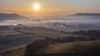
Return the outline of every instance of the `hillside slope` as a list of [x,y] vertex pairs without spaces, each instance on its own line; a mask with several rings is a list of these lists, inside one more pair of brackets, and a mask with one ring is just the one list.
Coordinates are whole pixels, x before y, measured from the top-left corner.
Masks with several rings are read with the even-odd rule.
[[53,54],[58,53],[99,53],[100,51],[99,52],[100,48],[100,40],[95,40],[97,41],[91,41],[77,42],[72,42],[68,43],[67,41],[67,43],[63,43],[52,46],[53,47],[49,49],[45,49],[45,53],[48,54],[50,54],[55,53]]
[[8,20],[12,20],[21,19],[29,19],[27,17],[21,16],[17,14],[8,14],[0,13],[0,21]]

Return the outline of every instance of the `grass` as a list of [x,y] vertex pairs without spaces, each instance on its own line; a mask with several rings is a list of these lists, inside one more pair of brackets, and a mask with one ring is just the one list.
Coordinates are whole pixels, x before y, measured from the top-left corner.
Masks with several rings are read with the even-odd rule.
[[65,43],[63,43],[57,44],[55,47],[55,45],[51,47],[53,48],[47,49],[46,47],[45,52],[45,53],[50,54],[55,53],[53,54],[62,53],[82,53],[93,52],[93,53],[97,52],[97,54],[99,49],[100,51],[100,40],[95,40],[97,41],[87,41],[77,42],[73,42],[67,43],[69,42]]
[[24,46],[19,46],[7,49],[1,52],[3,53],[7,56],[24,56],[24,52],[25,48],[26,45],[22,45]]
[[36,28],[33,29],[29,30],[31,29],[27,30],[22,30],[25,32],[29,32],[34,33],[39,36],[47,37],[54,38],[59,38],[57,37],[61,38],[71,36],[78,36],[80,35],[70,34],[65,33],[67,34],[57,31],[55,31],[48,29]]

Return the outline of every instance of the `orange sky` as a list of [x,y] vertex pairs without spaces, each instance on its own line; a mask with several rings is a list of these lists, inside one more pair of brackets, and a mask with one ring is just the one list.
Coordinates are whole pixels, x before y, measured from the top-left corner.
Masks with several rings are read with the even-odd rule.
[[100,0],[38,0],[39,5],[40,3],[40,8],[37,12],[33,10],[33,4],[36,2],[33,0],[0,0],[0,13],[15,13],[27,16],[34,16],[36,13],[42,15],[53,15],[66,14],[70,14],[82,12],[86,13],[87,12],[100,13],[100,5],[99,7],[100,3]]

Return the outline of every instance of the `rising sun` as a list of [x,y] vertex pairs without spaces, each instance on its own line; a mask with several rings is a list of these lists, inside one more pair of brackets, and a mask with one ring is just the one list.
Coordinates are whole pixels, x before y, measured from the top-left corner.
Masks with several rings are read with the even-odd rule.
[[38,10],[40,7],[41,6],[37,3],[36,2],[33,6],[34,11],[35,10]]

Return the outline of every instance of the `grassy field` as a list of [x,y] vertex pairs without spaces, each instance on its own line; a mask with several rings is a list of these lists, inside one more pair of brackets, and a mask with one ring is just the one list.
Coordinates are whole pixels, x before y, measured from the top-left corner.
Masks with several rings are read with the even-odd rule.
[[22,34],[19,32],[17,32],[13,30],[0,30],[0,37],[3,36],[9,35],[13,35]]
[[100,49],[100,40],[95,40],[97,41],[90,41],[76,42],[72,42],[68,43],[67,41],[67,43],[63,43],[57,44],[51,47],[52,48],[47,48],[45,49],[45,53],[50,54],[55,53],[53,54],[58,53],[81,53],[94,52],[92,53],[96,52],[97,54]]
[[25,48],[26,45],[22,45],[24,46],[19,46],[7,49],[1,52],[3,53],[7,56],[24,56],[24,52]]
[[45,37],[56,38],[61,38],[71,36],[80,36],[78,35],[72,34],[66,33],[66,34],[59,31],[49,30],[51,29],[39,28],[33,28],[35,29],[31,29],[27,30],[29,29],[25,30],[22,30],[22,31],[31,33],[35,33],[36,35]]

